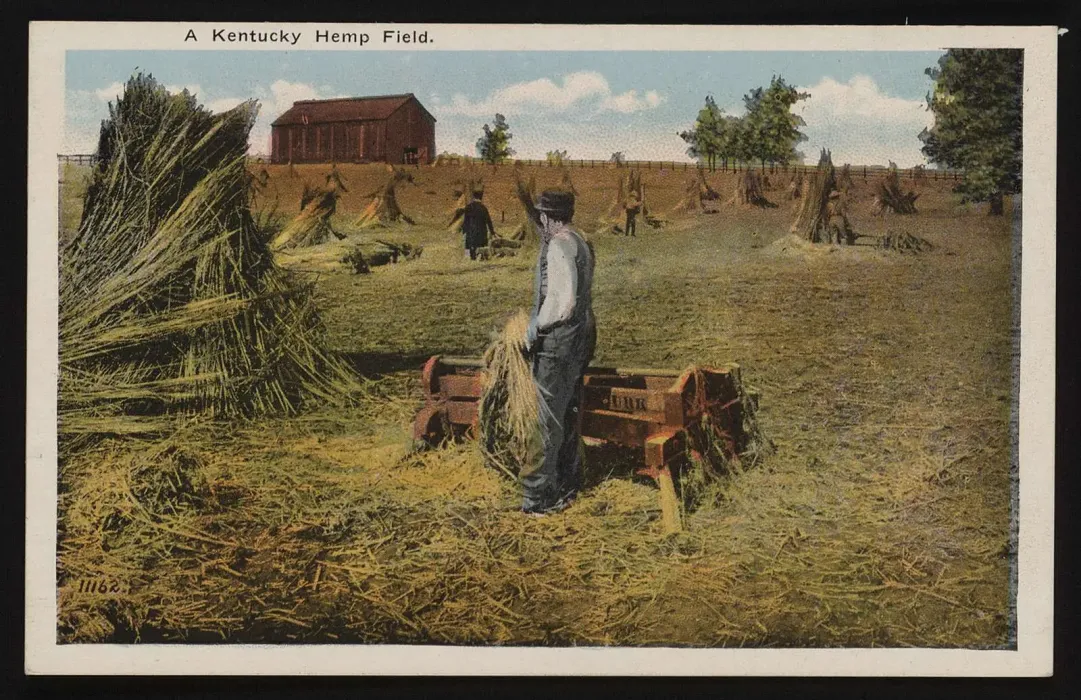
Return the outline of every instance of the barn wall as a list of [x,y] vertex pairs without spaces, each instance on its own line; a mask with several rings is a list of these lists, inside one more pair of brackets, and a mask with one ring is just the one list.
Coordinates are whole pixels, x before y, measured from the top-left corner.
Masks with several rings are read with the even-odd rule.
[[388,162],[399,164],[404,162],[404,149],[416,147],[421,163],[427,164],[433,160],[435,155],[434,132],[434,123],[416,100],[410,100],[387,119],[387,150]]
[[420,162],[426,164],[432,162],[435,156],[435,123],[417,102],[410,100],[385,121],[373,120],[335,123],[282,125],[272,127],[271,159],[274,163],[384,162],[399,164],[404,162],[405,148],[417,148]]
[[392,114],[386,121],[386,159],[388,163],[399,164],[403,163],[403,149],[406,144],[407,136],[406,132],[408,127],[407,120],[409,113],[407,104]]

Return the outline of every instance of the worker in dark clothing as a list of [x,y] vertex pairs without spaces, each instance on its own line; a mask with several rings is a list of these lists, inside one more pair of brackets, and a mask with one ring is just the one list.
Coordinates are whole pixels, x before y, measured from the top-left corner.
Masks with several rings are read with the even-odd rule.
[[494,227],[489,211],[482,202],[483,192],[478,190],[472,193],[472,200],[462,209],[462,228],[465,246],[471,260],[475,260],[477,256],[477,249],[488,245],[488,234],[496,235]]
[[626,218],[625,235],[630,236],[636,236],[636,219],[640,210],[641,204],[635,192],[631,191],[628,196],[627,200],[625,204]]
[[541,232],[541,244],[536,271],[533,308],[524,344],[530,356],[540,401],[540,431],[542,436],[543,456],[521,468],[524,512],[535,516],[562,510],[573,500],[581,484],[582,464],[580,445],[579,401],[584,373],[593,356],[596,343],[596,329],[592,309],[593,251],[582,235],[570,226],[574,211],[574,194],[566,191],[545,191],[531,213]]

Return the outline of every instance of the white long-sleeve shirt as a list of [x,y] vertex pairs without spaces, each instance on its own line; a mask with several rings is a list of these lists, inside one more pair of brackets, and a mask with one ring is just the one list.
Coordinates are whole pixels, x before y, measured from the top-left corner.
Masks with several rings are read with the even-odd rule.
[[575,262],[576,242],[571,238],[574,234],[568,232],[555,235],[549,242],[546,257],[546,283],[542,289],[543,301],[537,315],[537,327],[539,331],[544,331],[571,318],[575,310],[579,281]]

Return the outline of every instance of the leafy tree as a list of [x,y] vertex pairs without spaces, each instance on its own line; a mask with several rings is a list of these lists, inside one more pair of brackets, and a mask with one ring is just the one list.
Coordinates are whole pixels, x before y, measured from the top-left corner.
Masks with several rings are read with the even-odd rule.
[[725,141],[724,130],[726,126],[725,117],[722,110],[718,108],[713,96],[706,96],[705,101],[705,106],[699,111],[693,128],[679,133],[680,137],[688,144],[687,154],[705,164],[711,171],[715,169],[717,157],[724,157]]
[[510,147],[509,143],[512,137],[504,115],[496,113],[492,127],[486,123],[483,127],[484,135],[476,141],[476,147],[478,154],[484,162],[494,164],[499,163],[514,155],[515,151]]
[[956,187],[966,201],[990,201],[990,214],[1002,215],[1004,195],[1018,193],[1021,187],[1023,51],[1018,49],[951,49],[938,60],[938,65],[925,71],[935,82],[934,92],[928,96],[928,107],[934,114],[934,126],[919,133],[923,152],[931,162],[964,171],[964,180]]
[[756,135],[745,115],[744,117],[728,117],[729,122],[727,127],[726,148],[727,156],[735,161],[743,163],[755,160],[758,156]]
[[765,91],[761,86],[749,91],[743,98],[745,114],[741,119],[741,127],[738,139],[739,160],[746,162],[762,159],[762,155],[765,151],[763,130],[764,126],[764,114],[762,105]]
[[745,159],[744,146],[746,124],[742,118],[729,115],[725,115],[722,120],[720,126],[721,149],[719,154],[726,170],[730,160],[736,161]]
[[742,155],[749,160],[759,160],[764,168],[766,163],[789,163],[797,158],[796,146],[807,138],[798,128],[807,124],[801,116],[792,112],[792,107],[800,101],[809,97],[809,93],[799,91],[793,86],[787,84],[783,77],[773,76],[768,88],[754,88],[744,96],[746,130],[742,139]]
[[625,162],[625,157],[623,152],[619,151],[620,152],[615,152],[611,155],[609,160],[616,165],[621,167]]

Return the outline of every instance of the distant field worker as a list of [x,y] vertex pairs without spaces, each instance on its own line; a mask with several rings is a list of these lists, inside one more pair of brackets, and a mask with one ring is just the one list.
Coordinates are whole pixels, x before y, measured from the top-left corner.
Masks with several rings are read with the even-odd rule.
[[493,223],[487,207],[482,203],[483,191],[477,190],[472,193],[472,200],[464,207],[462,228],[465,248],[471,260],[475,260],[477,256],[477,250],[488,245],[488,234],[496,235]]
[[631,191],[628,196],[625,206],[626,212],[626,216],[625,235],[630,236],[636,236],[636,219],[641,207],[641,203],[638,198],[635,192]]
[[575,198],[572,192],[553,190],[542,193],[532,214],[541,232],[541,243],[536,270],[533,308],[525,339],[525,350],[530,355],[540,401],[540,427],[544,454],[535,463],[522,465],[523,513],[541,515],[562,510],[574,499],[581,485],[582,461],[580,446],[579,398],[585,371],[594,354],[596,342],[596,329],[592,308],[593,251],[580,233],[570,226],[574,211]]

